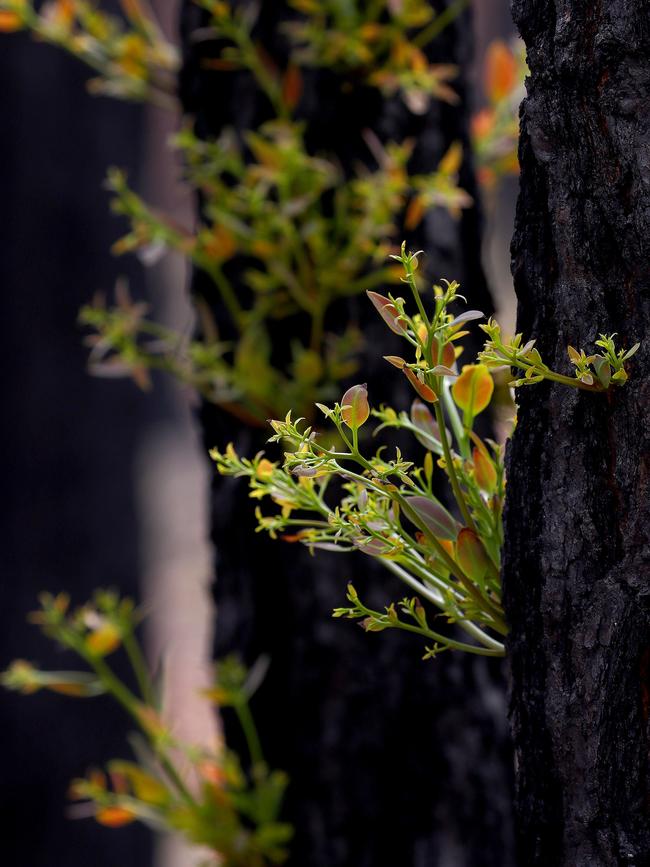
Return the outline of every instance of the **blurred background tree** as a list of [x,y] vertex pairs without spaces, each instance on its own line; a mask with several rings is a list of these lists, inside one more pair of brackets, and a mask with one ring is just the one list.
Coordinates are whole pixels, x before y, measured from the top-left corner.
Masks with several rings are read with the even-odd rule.
[[[219,477],[212,488],[213,539],[217,554],[215,593],[217,616],[215,655],[239,651],[249,663],[261,654],[270,655],[270,671],[253,704],[272,764],[289,771],[288,816],[296,827],[291,863],[321,865],[453,864],[457,867],[512,864],[510,797],[511,762],[505,719],[502,672],[499,663],[456,657],[432,666],[419,665],[413,643],[393,634],[376,643],[324,614],[341,603],[346,578],[353,576],[361,594],[379,607],[398,592],[372,564],[335,555],[312,559],[305,550],[280,546],[253,534],[254,520],[245,485]],[[468,68],[472,57],[471,14],[457,3],[449,22],[426,48],[428,61],[459,65],[453,85],[458,103],[427,99],[424,108],[412,112],[400,94],[385,96],[358,77],[329,69],[302,69],[303,83],[296,114],[305,124],[309,148],[335,155],[348,174],[358,164],[377,167],[367,145],[368,130],[381,143],[415,140],[411,171],[430,172],[455,141],[464,145],[459,184],[478,200],[469,140]],[[186,112],[195,118],[198,135],[215,137],[228,125],[241,131],[255,127],[271,113],[267,101],[247,72],[214,71],[221,44],[209,35],[208,16],[189,1],[183,7],[184,66],[181,92]],[[455,276],[482,310],[492,309],[481,262],[480,210],[477,203],[455,218],[441,208],[428,211],[418,226],[400,230],[412,246],[426,249],[428,274]],[[359,375],[374,393],[386,398],[385,371],[376,348],[391,352],[384,327],[364,298],[352,300],[335,315],[358,322],[370,351],[364,357]],[[267,434],[237,423],[207,403],[201,412],[206,446],[234,441],[239,453],[251,454],[263,447]],[[280,70],[286,67],[288,49],[282,28],[291,13],[284,3],[262,4],[253,39]],[[224,314],[207,278],[199,272],[194,277],[193,293],[212,307],[219,322]],[[273,334],[274,347],[285,347],[291,335],[280,326]],[[397,393],[395,403],[402,406],[407,396]]]

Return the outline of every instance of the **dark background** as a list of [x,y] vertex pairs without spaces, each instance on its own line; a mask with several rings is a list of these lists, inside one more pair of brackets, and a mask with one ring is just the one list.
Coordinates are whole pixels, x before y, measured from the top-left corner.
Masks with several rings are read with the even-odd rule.
[[[0,145],[0,344],[2,348],[2,488],[0,528],[0,666],[5,668],[16,655],[50,667],[72,665],[65,657],[53,659],[52,646],[24,621],[41,591],[69,590],[75,602],[83,602],[94,587],[113,586],[133,596],[138,588],[138,548],[132,465],[143,426],[161,413],[160,396],[145,399],[129,384],[89,378],[85,368],[86,352],[76,320],[78,309],[97,290],[110,291],[117,275],[128,270],[136,292],[141,279],[131,263],[113,260],[108,249],[120,230],[101,185],[108,164],[121,164],[137,175],[143,120],[141,109],[86,96],[82,66],[54,48],[32,44],[24,35],[3,36],[0,52],[0,116],[4,122]],[[69,779],[114,756],[126,754],[125,734],[131,726],[109,700],[75,701],[44,692],[27,698],[0,690],[0,861],[4,867],[136,867],[150,863],[149,833],[134,826],[117,833],[88,820],[72,821],[66,816]]]

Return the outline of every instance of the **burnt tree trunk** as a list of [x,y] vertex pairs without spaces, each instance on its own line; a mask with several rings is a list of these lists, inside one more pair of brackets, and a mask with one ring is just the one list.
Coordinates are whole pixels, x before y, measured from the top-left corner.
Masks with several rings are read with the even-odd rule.
[[519,303],[519,329],[534,338],[548,364],[568,373],[567,345],[588,346],[599,332],[618,332],[618,342],[628,347],[639,339],[643,347],[629,364],[630,381],[610,394],[591,394],[547,384],[519,391],[519,423],[510,448],[504,573],[506,610],[512,629],[509,644],[512,685],[510,710],[517,762],[518,863],[527,867],[596,867],[650,864],[648,741],[650,630],[650,488],[649,484],[650,418],[650,7],[645,0],[514,0],[514,16],[527,45],[531,76],[522,113],[522,181],[513,251],[513,268]]
[[[215,595],[217,606],[216,657],[237,650],[249,663],[262,653],[271,656],[270,672],[255,699],[254,709],[269,763],[287,770],[291,779],[286,816],[297,828],[290,864],[315,867],[509,867],[513,864],[510,783],[511,758],[507,730],[500,661],[447,655],[433,664],[422,663],[419,645],[399,634],[367,635],[350,623],[330,618],[331,609],[343,603],[346,581],[353,578],[364,598],[380,607],[404,595],[404,589],[368,558],[320,553],[313,559],[306,550],[271,541],[254,532],[253,508],[242,480],[215,479],[213,494],[213,539],[217,552]],[[468,109],[434,102],[423,117],[410,114],[399,99],[383,100],[377,92],[357,85],[342,89],[342,79],[327,71],[307,72],[299,111],[311,148],[334,156],[347,170],[370,158],[361,133],[370,128],[383,142],[415,137],[414,172],[431,171],[453,141],[467,142]],[[202,62],[216,47],[193,36],[207,22],[195,3],[186,2],[183,21],[185,61],[181,95],[202,136],[216,136],[226,124],[241,130],[259,125],[267,110],[252,81],[242,74],[215,75]],[[414,244],[425,249],[430,274],[461,279],[477,306],[492,308],[480,261],[479,216],[472,208],[457,222],[441,210],[429,214]],[[371,398],[406,408],[411,400],[404,389],[391,395],[382,354],[391,351],[390,334],[365,299],[355,299],[335,315],[356,318],[366,334],[368,350],[359,377],[369,382]],[[240,453],[251,454],[264,447],[269,432],[247,429],[215,408],[205,406],[201,417],[208,447],[234,441]],[[470,20],[463,14],[435,44],[436,60],[465,65],[469,62]],[[264,3],[256,37],[282,63],[283,3]],[[192,288],[224,318],[209,282],[196,273]],[[466,156],[460,182],[475,195],[474,169]],[[273,336],[274,341],[287,341],[287,326]],[[462,73],[458,82],[462,99],[465,85]]]

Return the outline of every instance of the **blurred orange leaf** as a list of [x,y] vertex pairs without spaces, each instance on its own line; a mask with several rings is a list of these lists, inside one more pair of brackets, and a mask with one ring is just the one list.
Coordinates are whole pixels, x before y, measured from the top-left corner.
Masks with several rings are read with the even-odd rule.
[[100,824],[110,828],[117,828],[131,823],[137,819],[136,814],[132,811],[126,808],[118,806],[111,806],[98,809],[95,816],[97,822]]
[[486,89],[488,98],[493,102],[498,102],[510,93],[516,85],[517,77],[517,69],[516,60],[510,48],[501,40],[494,40],[488,48],[485,62],[486,76]]

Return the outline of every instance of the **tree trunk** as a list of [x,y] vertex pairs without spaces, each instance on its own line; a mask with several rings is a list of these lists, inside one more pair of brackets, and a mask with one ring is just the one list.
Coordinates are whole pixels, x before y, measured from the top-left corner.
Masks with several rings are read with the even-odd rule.
[[[369,602],[380,607],[404,595],[404,589],[368,558],[309,552],[255,535],[252,503],[242,480],[216,479],[213,492],[213,538],[217,551],[217,601],[216,656],[238,651],[249,663],[262,653],[271,656],[271,667],[254,707],[269,762],[288,771],[291,781],[286,816],[297,827],[290,864],[314,867],[498,867],[512,866],[510,775],[511,758],[505,723],[502,673],[499,661],[447,655],[433,664],[421,663],[418,643],[398,634],[367,635],[350,623],[331,619],[331,610],[344,601],[346,580],[352,579]],[[361,134],[368,127],[383,141],[416,138],[413,171],[431,171],[454,140],[467,144],[467,109],[435,103],[422,118],[410,114],[398,99],[383,101],[376,92],[356,87],[341,92],[341,80],[328,71],[307,72],[300,110],[313,149],[335,155],[348,169],[368,158]],[[195,4],[187,1],[184,16],[185,67],[183,77],[183,100],[201,135],[214,136],[227,124],[243,129],[259,124],[265,110],[246,76],[208,73],[201,61],[214,47],[191,37],[205,22]],[[457,222],[442,210],[429,214],[413,244],[426,249],[430,274],[464,281],[475,305],[492,308],[480,261],[479,216],[472,208]],[[410,396],[402,389],[391,395],[381,353],[390,351],[390,334],[364,298],[354,300],[336,315],[357,318],[365,333],[368,350],[359,378],[369,381],[371,398],[406,408]],[[252,454],[264,447],[268,434],[244,428],[213,407],[204,407],[202,418],[206,446],[224,445],[233,439],[241,453]],[[464,14],[436,43],[436,60],[465,64],[469,57],[470,20]],[[283,3],[263,4],[263,18],[257,36],[271,53],[276,53]],[[192,288],[219,310],[209,283],[197,273]],[[475,194],[472,160],[466,157],[460,183]],[[463,97],[463,75],[458,82]]]
[[649,529],[650,285],[650,7],[645,0],[553,0],[514,0],[514,17],[527,44],[530,73],[528,96],[522,108],[521,189],[513,248],[513,270],[519,303],[519,330],[536,339],[546,363],[568,373],[567,345],[589,347],[599,332],[616,332],[623,347],[642,339],[642,348],[629,365],[630,381],[610,394],[592,394],[547,384],[520,390],[518,426],[510,447],[504,573],[506,610],[512,630],[508,643],[512,681],[510,710],[517,765],[518,863],[527,867],[596,867],[650,864],[648,714],[650,703]]

